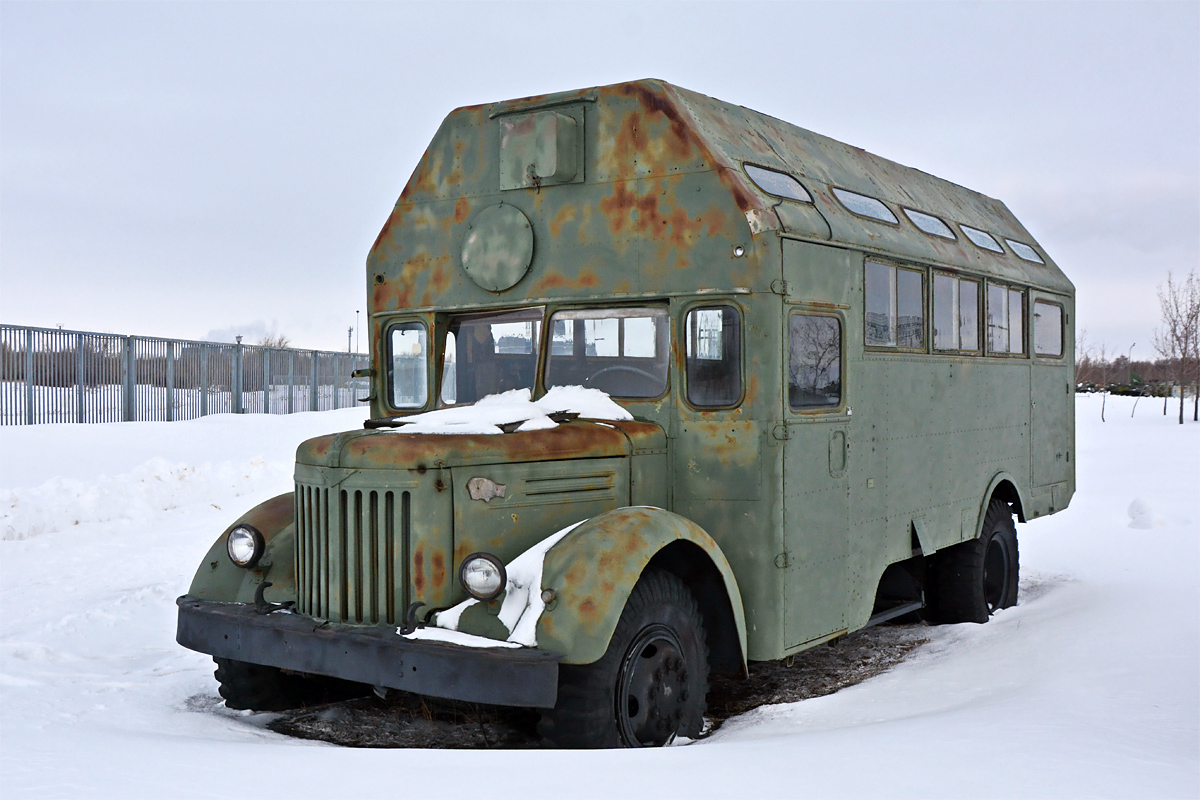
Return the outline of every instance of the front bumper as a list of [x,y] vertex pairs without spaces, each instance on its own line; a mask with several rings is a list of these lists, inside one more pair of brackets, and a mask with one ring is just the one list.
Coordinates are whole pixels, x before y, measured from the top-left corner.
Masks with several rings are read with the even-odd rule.
[[396,634],[395,627],[371,627],[325,623],[298,614],[278,612],[262,616],[253,605],[207,601],[186,595],[178,598],[177,642],[187,648],[219,657],[407,691],[435,697],[508,706],[550,708],[556,704],[559,656],[541,650],[522,648],[476,648],[419,640],[408,640]]

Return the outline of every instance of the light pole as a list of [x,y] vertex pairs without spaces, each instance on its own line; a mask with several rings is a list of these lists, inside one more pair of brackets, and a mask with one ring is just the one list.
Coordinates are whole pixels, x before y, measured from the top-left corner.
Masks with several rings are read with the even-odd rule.
[[1136,342],[1131,344],[1127,357],[1127,372],[1128,370],[1127,385],[1132,386],[1132,364],[1131,359],[1132,349],[1136,346]]
[[353,335],[354,329],[353,325],[348,328],[348,335],[347,352],[352,354]]
[[360,351],[360,339],[358,331],[359,331],[359,320],[360,310],[356,310],[355,338],[355,351],[356,353]]

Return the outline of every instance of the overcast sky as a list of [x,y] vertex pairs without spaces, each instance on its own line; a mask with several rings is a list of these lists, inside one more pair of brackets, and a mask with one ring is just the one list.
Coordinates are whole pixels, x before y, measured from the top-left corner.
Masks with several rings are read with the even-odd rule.
[[566,4],[23,3],[0,1],[0,322],[193,338],[241,331],[251,341],[270,331],[283,332],[298,346],[345,349],[347,329],[365,306],[364,258],[440,120],[456,106],[652,77],[759,110],[999,198],[1005,202],[1078,286],[1078,326],[1113,351],[1149,357],[1158,314],[1155,290],[1170,270],[1183,275],[1200,263],[1200,3],[580,3]]

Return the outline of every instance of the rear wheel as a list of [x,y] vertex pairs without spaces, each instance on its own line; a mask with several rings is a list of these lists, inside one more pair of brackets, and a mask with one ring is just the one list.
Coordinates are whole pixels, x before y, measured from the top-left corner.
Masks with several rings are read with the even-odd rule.
[[237,710],[280,711],[363,696],[369,692],[369,687],[363,685],[326,677],[308,677],[292,673],[286,673],[278,668],[214,657],[217,667],[214,674],[220,685],[219,691],[228,708]]
[[997,610],[1016,605],[1018,596],[1019,558],[1016,532],[1009,504],[994,498],[989,505],[980,537],[939,551],[931,559],[929,576],[926,587],[926,597],[930,615],[935,621],[948,623],[967,622],[983,623]]
[[708,685],[708,652],[702,618],[694,598],[680,579],[672,574],[655,570],[642,575],[631,594],[603,657],[592,664],[560,666],[558,701],[554,709],[544,712],[538,731],[552,746],[584,748],[662,746],[679,735],[695,737],[702,731]]

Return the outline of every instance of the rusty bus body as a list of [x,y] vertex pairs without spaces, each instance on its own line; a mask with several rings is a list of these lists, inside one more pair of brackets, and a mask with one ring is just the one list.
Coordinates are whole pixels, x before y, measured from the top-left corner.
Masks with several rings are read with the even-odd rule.
[[[371,421],[366,429],[310,440],[297,450],[296,491],[251,510],[214,544],[180,606],[179,642],[217,657],[230,705],[267,706],[238,685],[301,672],[464,700],[544,708],[543,734],[562,745],[656,744],[699,729],[708,670],[739,673],[749,660],[773,660],[922,607],[938,620],[978,620],[1016,601],[1017,557],[1013,513],[1022,521],[1063,510],[1074,492],[1073,285],[1002,202],[770,117],[655,80],[456,109],[443,122],[379,234],[366,262],[371,313]],[[541,576],[535,647],[475,647],[413,637],[411,630],[468,599],[463,563],[483,552],[504,565],[551,534],[583,520],[545,553]],[[551,429],[484,434],[414,435],[397,426],[411,415],[525,387],[537,398],[555,385],[602,388],[633,416],[632,421],[567,419]],[[501,643],[510,638],[503,593],[454,612],[457,632]],[[227,555],[228,535],[240,527],[255,560],[240,568]]]

